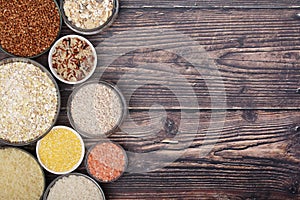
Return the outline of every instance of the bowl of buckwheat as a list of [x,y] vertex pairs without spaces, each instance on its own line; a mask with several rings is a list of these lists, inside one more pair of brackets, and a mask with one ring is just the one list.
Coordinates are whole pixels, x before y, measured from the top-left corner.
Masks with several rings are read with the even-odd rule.
[[0,49],[10,56],[30,58],[35,58],[40,56],[47,52],[60,35],[62,23],[62,17],[59,6],[55,0],[32,1],[24,0],[19,0],[17,1],[1,1],[1,8],[0,17],[1,21],[0,26],[1,30],[0,39]]
[[60,5],[63,19],[67,26],[74,31],[81,34],[86,35],[91,35],[96,34],[102,31],[106,28],[110,26],[118,15],[119,7],[119,0],[62,0]]
[[84,82],[91,77],[94,72],[96,68],[97,62],[97,56],[96,51],[92,44],[85,38],[81,36],[77,35],[67,35],[57,40],[50,50],[48,57],[48,61],[50,70],[55,77],[62,82],[68,84],[79,84]]

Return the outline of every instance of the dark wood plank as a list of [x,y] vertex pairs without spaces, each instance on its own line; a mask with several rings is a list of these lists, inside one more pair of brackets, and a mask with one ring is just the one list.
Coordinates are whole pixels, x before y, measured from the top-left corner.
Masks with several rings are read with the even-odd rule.
[[[300,102],[300,95],[296,92],[299,86],[300,74],[299,68],[300,20],[293,17],[297,10],[230,10],[224,11],[220,10],[156,9],[144,11],[131,9],[122,9],[119,16],[114,25],[102,34],[87,37],[96,46],[99,57],[98,68],[93,78],[105,80],[116,83],[120,78],[124,79],[118,84],[129,102],[131,108],[145,109],[156,103],[170,109],[184,108],[189,109],[198,109],[196,104],[192,105],[190,99],[198,101],[199,109],[238,108],[247,108],[288,109],[299,108]],[[203,61],[203,65],[198,69],[185,58],[173,52],[168,51],[167,46],[192,51],[191,47],[198,48],[200,57]],[[115,61],[111,63],[102,76],[100,75],[107,63],[103,63],[103,58],[115,56]],[[47,54],[37,59],[37,60],[47,66]],[[74,32],[64,27],[61,35],[69,34]],[[194,43],[186,42],[186,38],[180,38],[180,33],[191,39]],[[113,55],[119,49],[127,53],[123,55]],[[64,91],[64,85],[61,89],[65,96],[70,93]],[[163,32],[160,36],[156,33],[162,30],[170,30]],[[133,30],[134,37],[126,34]],[[216,67],[206,64],[210,62],[215,63]],[[1,52],[0,58],[8,57]],[[211,87],[208,88],[207,80]]]
[[[167,198],[186,199],[251,199],[266,200],[299,199],[300,165],[300,133],[298,128],[300,113],[293,111],[272,111],[246,110],[244,111],[218,112],[220,122],[223,117],[224,126],[220,126],[219,122],[212,120],[212,112],[170,112],[164,117],[161,112],[155,111],[150,113],[145,111],[131,112],[128,119],[121,125],[121,130],[112,135],[110,139],[122,145],[127,150],[129,157],[129,171],[119,180],[111,184],[102,184],[108,199],[148,199],[152,198],[159,199]],[[58,124],[68,124],[64,110],[59,117]],[[98,140],[92,139],[84,139],[87,149]],[[142,169],[149,169],[154,166],[154,172],[135,173]],[[178,144],[167,144],[162,141],[167,140],[178,141]],[[53,175],[47,174],[48,181],[54,179]],[[77,171],[86,173],[83,165]],[[197,123],[199,124],[198,130],[194,129]],[[205,150],[209,150],[206,154],[202,154]],[[133,126],[132,121],[137,124]],[[164,169],[159,167],[165,165]]]
[[[290,109],[299,108],[300,100],[297,90],[300,86],[299,56],[300,34],[300,20],[293,17],[298,10],[224,10],[154,9],[146,10],[122,9],[119,16],[113,26],[103,33],[93,36],[87,36],[97,48],[99,64],[93,78],[106,80],[118,84],[128,101],[130,109],[138,109],[159,108],[157,104],[169,109],[235,109],[239,108],[244,109],[252,108],[263,109]],[[194,53],[200,57],[201,67],[197,68],[185,57]],[[61,83],[64,107],[67,96],[71,93],[70,86]],[[168,47],[186,50],[189,54],[182,56],[171,51]],[[36,60],[47,66],[47,54]],[[61,35],[74,33],[64,26]],[[112,63],[104,63],[105,58],[114,58]],[[1,52],[0,58],[8,57]],[[121,52],[126,52],[122,55],[117,54]],[[181,38],[182,34],[188,38]],[[161,31],[161,36],[157,34]],[[198,52],[194,52],[195,47]],[[104,68],[108,64],[109,68]]]
[[[299,94],[296,92],[299,86],[300,74],[299,68],[300,20],[293,17],[297,10],[231,10],[227,11],[201,10],[160,10],[136,11],[129,9],[124,9],[113,27],[107,31],[103,37],[95,36],[90,38],[94,44],[99,45],[97,49],[99,57],[99,66],[93,78],[100,78],[100,73],[106,64],[103,59],[115,57],[114,61],[106,70],[101,78],[118,84],[130,103],[130,107],[143,109],[148,108],[155,103],[159,104],[171,109],[183,108],[198,109],[189,102],[196,96],[201,109],[220,108],[265,108],[269,109],[280,108],[288,109],[299,108],[300,102]],[[185,57],[169,51],[168,47],[181,48],[199,56],[204,64],[197,68],[188,61]],[[216,68],[212,65],[206,65],[210,62],[215,63]],[[181,38],[180,34],[185,35],[189,39]],[[137,87],[139,88],[131,95],[132,90]],[[226,101],[224,95],[222,83],[225,89]],[[127,52],[122,55],[118,55],[119,52]],[[191,44],[188,39],[195,40]],[[199,48],[197,52],[193,52],[195,48]],[[180,94],[180,100],[175,94]],[[161,35],[156,34],[161,31]],[[216,101],[214,105],[210,103]]]
[[171,1],[165,0],[157,0],[153,1],[149,0],[121,0],[121,7],[124,8],[259,8],[257,9],[264,8],[299,8],[300,4],[300,0],[291,0],[287,1],[283,0],[278,0],[274,1],[270,0],[253,0],[255,1],[237,0],[226,1],[218,0],[193,0],[195,1],[175,0]]

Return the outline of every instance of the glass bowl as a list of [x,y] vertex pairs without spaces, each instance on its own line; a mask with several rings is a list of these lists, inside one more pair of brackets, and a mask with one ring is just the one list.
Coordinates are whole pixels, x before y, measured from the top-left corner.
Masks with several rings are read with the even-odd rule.
[[[47,138],[47,136],[46,136],[37,142],[36,149],[36,153],[38,160],[42,167],[48,171],[48,172],[59,175],[66,174],[67,174],[77,169],[82,162],[84,157],[85,151],[85,146],[83,140],[79,134],[74,130],[66,126],[55,126],[51,129],[53,130],[58,129],[63,129],[69,131],[71,131],[79,140],[81,148],[80,157],[76,164],[74,164],[72,168],[70,170],[62,171],[55,171],[51,169],[44,163],[42,161],[40,154],[40,147],[43,140]],[[59,141],[55,141],[56,144]],[[61,139],[65,139],[63,138],[58,138]],[[54,153],[51,150],[52,154]],[[62,137],[61,135],[60,137]],[[59,148],[61,148],[60,146]]]
[[64,8],[64,6],[65,0],[61,0],[60,6],[61,8],[62,17],[66,25],[72,30],[80,34],[85,35],[93,35],[99,33],[103,31],[107,28],[113,23],[117,16],[119,11],[119,0],[113,0],[113,7],[112,14],[107,20],[105,23],[98,27],[90,29],[85,29],[75,26],[72,22],[68,20],[68,18],[65,13]]
[[[123,147],[116,143],[108,140],[104,141],[101,141],[92,146],[91,146],[86,155],[84,163],[85,163],[85,167],[89,175],[99,182],[104,183],[109,183],[114,182],[120,178],[123,175],[127,168],[128,164],[128,158],[126,152],[123,148]],[[101,175],[104,176],[111,176],[106,179],[98,177],[90,171],[89,162],[89,158],[91,153],[101,153],[106,155],[98,155],[98,159],[94,154],[91,158],[92,158],[96,159],[98,164],[100,164],[98,170],[102,172]],[[123,158],[123,161],[124,165],[116,168],[116,159],[120,159]],[[113,147],[117,149],[117,151],[112,151]],[[97,148],[101,148],[96,152],[93,152],[94,150],[97,151],[96,147]],[[121,154],[123,155],[117,155],[113,153],[117,153],[116,152]],[[106,172],[106,174],[104,174],[105,170],[111,170]],[[109,167],[109,163],[114,163],[110,166]],[[104,149],[108,151],[104,153]],[[93,166],[93,169],[95,169],[95,166]],[[101,163],[106,163],[104,164]]]
[[[60,81],[67,84],[79,84],[84,82],[90,78],[93,74],[97,66],[97,54],[95,49],[91,43],[85,38],[81,36],[77,35],[65,35],[67,36],[62,37],[58,40],[55,43],[52,47],[49,53],[48,58],[48,62],[50,70],[55,77]],[[93,63],[90,70],[87,75],[83,78],[79,80],[73,81],[68,80],[59,75],[56,69],[54,69],[53,64],[53,57],[57,52],[56,48],[58,44],[63,44],[63,42],[67,40],[70,39],[69,41],[69,46],[66,48],[68,52],[69,51],[71,42],[70,41],[76,39],[80,41],[85,42],[91,48],[92,54],[93,55],[88,55],[94,58],[93,59]],[[75,64],[79,67],[78,71],[80,71],[84,70],[86,66],[85,67],[81,64]],[[77,53],[77,54],[73,54],[78,56],[78,51],[79,52],[83,52],[87,49],[79,49],[81,50],[76,49]],[[86,57],[84,62],[89,62],[89,59],[87,55],[81,55]],[[66,61],[61,57],[64,55],[58,54],[59,59]],[[71,69],[64,66],[61,68]],[[76,57],[75,61],[80,63]],[[63,52],[60,48],[60,53]],[[71,60],[74,58],[70,59]]]
[[[5,156],[4,160],[0,158],[2,167],[4,167],[4,171],[0,170],[2,174],[1,177],[3,178],[8,175],[8,179],[16,179],[16,178],[20,179],[22,177],[15,177],[18,176],[22,176],[23,179],[18,181],[27,181],[26,189],[24,184],[18,184],[19,186],[23,186],[23,190],[18,192],[21,192],[20,196],[24,198],[24,191],[31,192],[32,195],[32,191],[33,192],[31,187],[36,183],[31,181],[37,181],[37,177],[39,180],[39,184],[35,185],[41,187],[38,193],[40,193],[40,198],[42,198],[46,183],[45,176],[44,172],[42,168],[39,164],[37,160],[33,155],[26,151],[22,149],[14,147],[2,146],[4,147],[0,147],[0,151],[11,150],[16,150],[13,152],[7,152],[11,154],[6,156]],[[11,158],[12,156],[17,157],[12,161],[10,161],[6,160],[11,163],[9,164],[14,164],[10,162],[20,162],[20,160],[16,160],[17,158],[21,159],[22,165],[19,165],[17,169],[15,165],[15,163],[11,168],[13,169],[9,170],[9,166],[6,165],[5,159]],[[3,182],[0,177],[2,187],[4,183],[14,183],[15,181],[11,182],[7,182],[7,180]],[[5,191],[1,191],[1,196],[4,200],[5,196],[4,198]],[[17,190],[16,184],[11,186],[16,190]],[[33,175],[36,174],[36,180],[33,180]],[[9,192],[8,196],[10,197],[9,199],[13,198]],[[7,192],[8,192],[10,187],[8,187],[6,191]],[[15,195],[14,199],[17,197]],[[18,191],[14,191],[12,192],[17,192]],[[27,180],[30,179],[32,180]],[[16,195],[15,193],[13,194]],[[26,197],[29,198],[31,197]]]
[[[66,177],[68,177],[72,175],[76,176],[80,176],[85,178],[92,182],[97,188],[99,191],[101,195],[103,200],[105,200],[105,196],[103,191],[97,182],[90,177],[86,175],[79,173],[69,173],[71,174],[62,175],[53,180],[49,185],[45,191],[43,196],[43,200],[47,200],[49,194],[51,189],[52,189],[52,188],[56,183],[58,181]],[[62,189],[63,191],[63,188]]]
[[[127,107],[125,99],[120,90],[115,86],[107,82],[103,81],[91,81],[84,83],[74,89],[68,99],[67,106],[67,113],[71,126],[83,136],[89,138],[103,138],[110,135],[120,126],[124,119],[127,114]],[[99,131],[101,125],[100,124],[101,122],[95,116],[96,110],[94,110],[95,106],[99,105],[101,102],[96,105],[94,101],[95,97],[93,92],[87,93],[86,97],[75,101],[85,106],[74,106],[72,105],[77,94],[81,95],[81,92],[94,85],[94,86],[103,86],[104,89],[106,86],[117,99],[113,99],[117,102],[116,108],[118,105],[118,113],[119,111],[118,119],[113,121],[116,123],[111,123],[109,127],[106,131]],[[74,120],[73,112],[77,112],[77,116]],[[111,112],[111,108],[104,113],[105,114]],[[80,121],[78,116],[80,116],[81,124],[76,123]],[[81,117],[85,115],[87,117]],[[100,91],[95,89],[95,91]],[[80,110],[75,110],[79,108]],[[104,104],[102,101],[102,105]],[[81,127],[85,126],[85,128]]]
[[[41,70],[42,72],[46,74],[46,75],[51,81],[54,85],[56,91],[57,97],[56,113],[53,119],[51,124],[49,124],[49,126],[45,131],[44,133],[36,137],[25,141],[11,142],[11,141],[0,138],[0,143],[3,143],[8,145],[17,146],[22,146],[30,144],[35,142],[45,136],[52,128],[56,122],[59,115],[61,98],[58,86],[51,74],[47,69],[40,64],[35,61],[25,58],[16,57],[14,58],[7,58],[0,61],[0,66],[4,65],[5,64],[19,62],[31,64],[35,66]],[[2,100],[3,100],[5,96],[2,96]],[[21,123],[18,121],[14,122],[17,123]],[[11,89],[11,87],[8,88]]]
[[1,50],[5,53],[10,56],[17,57],[34,58],[38,57],[44,54],[49,51],[49,50],[56,40],[58,39],[62,29],[62,14],[60,10],[60,8],[56,0],[53,0],[54,4],[55,3],[57,10],[59,14],[59,29],[56,37],[46,49],[35,55],[31,56],[19,56],[12,53],[8,51],[3,47],[2,47],[0,43],[0,50]]

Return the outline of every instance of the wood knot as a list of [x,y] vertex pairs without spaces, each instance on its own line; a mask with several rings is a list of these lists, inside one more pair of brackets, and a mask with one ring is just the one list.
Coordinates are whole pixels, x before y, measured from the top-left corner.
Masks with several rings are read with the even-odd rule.
[[294,181],[290,186],[288,189],[290,193],[294,195],[297,194],[298,194],[299,190],[299,182],[298,181]]
[[164,129],[166,133],[172,135],[176,135],[178,131],[178,127],[174,121],[175,120],[169,119],[171,118],[166,118],[164,124]]
[[300,126],[295,126],[294,130],[297,132],[299,132],[300,130]]
[[253,110],[244,110],[242,116],[243,119],[249,122],[253,123],[257,120],[258,116],[257,112]]

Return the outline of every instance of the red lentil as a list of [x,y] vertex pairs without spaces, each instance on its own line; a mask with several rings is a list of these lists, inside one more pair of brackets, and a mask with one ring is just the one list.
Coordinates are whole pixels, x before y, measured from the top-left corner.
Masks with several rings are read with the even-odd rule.
[[58,8],[53,0],[0,0],[0,28],[1,32],[0,37],[0,44],[4,50],[16,56],[31,57],[38,55],[48,49],[55,40],[59,33],[60,27],[60,16]]
[[115,180],[121,176],[125,170],[127,162],[127,157],[125,151],[119,146],[113,143],[109,142],[102,142],[104,143],[99,143],[92,148],[88,155],[87,160],[87,169],[90,174],[97,179],[102,182],[110,182]]

